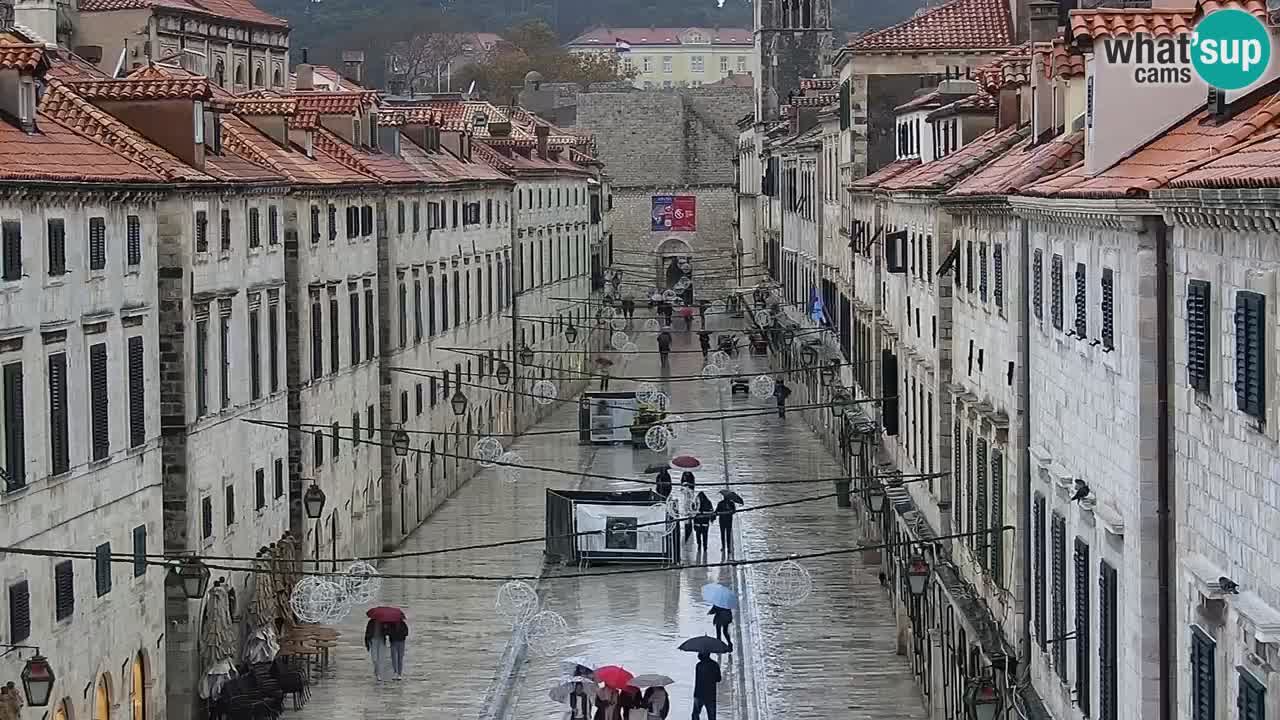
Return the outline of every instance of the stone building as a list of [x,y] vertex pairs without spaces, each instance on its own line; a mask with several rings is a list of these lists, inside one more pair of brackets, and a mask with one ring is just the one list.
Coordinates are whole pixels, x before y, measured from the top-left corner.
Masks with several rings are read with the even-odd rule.
[[[667,268],[661,258],[692,257],[695,292],[716,296],[738,284],[739,248],[737,241],[736,159],[738,131],[734,123],[751,109],[751,92],[742,88],[707,88],[670,92],[589,92],[579,95],[577,125],[592,130],[599,157],[612,177],[612,208],[611,231],[614,252],[627,256],[611,258],[647,266],[635,274],[633,287],[668,287]],[[695,232],[652,231],[653,197],[665,195],[682,195],[695,197],[697,224]],[[741,267],[744,277],[753,270]]]
[[758,121],[776,120],[793,95],[800,94],[800,78],[829,78],[836,51],[836,35],[831,28],[832,12],[830,0],[761,0],[754,4],[754,30],[755,52],[761,69],[753,109]]
[[757,69],[751,29],[745,28],[672,28],[668,27],[634,28],[595,27],[585,31],[564,46],[571,53],[615,55],[622,69],[638,73],[632,82],[637,89],[665,89],[697,87],[737,75],[753,75]]
[[[149,719],[163,703],[166,621],[162,599],[164,571],[146,563],[145,556],[163,549],[162,416],[158,400],[161,306],[155,281],[163,222],[157,207],[165,199],[164,179],[151,165],[78,132],[79,125],[38,104],[35,89],[49,67],[44,48],[6,31],[0,35],[0,102],[0,244],[4,293],[0,308],[0,405],[3,413],[3,491],[0,495],[0,545],[22,548],[72,548],[93,553],[94,560],[82,561],[7,553],[0,572],[6,590],[0,643],[38,646],[54,665],[59,680],[51,705],[54,718],[124,716]],[[16,651],[0,659],[0,674],[15,681],[30,651]]]

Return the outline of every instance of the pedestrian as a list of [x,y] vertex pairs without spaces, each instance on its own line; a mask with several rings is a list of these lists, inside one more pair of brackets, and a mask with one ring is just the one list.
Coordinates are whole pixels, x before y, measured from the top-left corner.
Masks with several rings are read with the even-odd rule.
[[630,297],[625,297],[622,302],[622,308],[624,317],[628,322],[632,320],[635,312],[635,301]]
[[707,550],[709,527],[712,520],[714,507],[711,501],[704,492],[699,492],[697,498],[697,512],[693,520],[698,552],[704,554]]
[[568,720],[590,720],[591,710],[591,699],[586,692],[584,685],[581,681],[575,681],[568,699],[568,703],[570,708]]
[[669,368],[669,355],[671,344],[671,334],[664,330],[658,334],[657,343],[660,354],[660,364],[663,369]]
[[701,716],[702,709],[706,708],[708,720],[716,720],[716,706],[717,686],[721,679],[720,665],[711,659],[709,653],[698,653],[698,662],[695,669],[695,684],[693,696],[693,720],[698,720]]
[[610,379],[610,371],[606,368],[602,368],[599,380],[599,391],[608,391]]
[[724,641],[731,651],[733,645],[729,631],[729,627],[733,620],[733,615],[731,609],[714,606],[708,614],[712,615],[713,625],[716,631],[716,639]]
[[665,720],[670,710],[670,700],[666,688],[655,686],[647,689],[644,694],[643,698],[644,704],[648,712],[646,720]]
[[669,472],[667,468],[663,467],[657,473],[655,487],[655,492],[665,499],[669,497],[672,491],[672,480]]
[[703,328],[706,328],[706,317],[710,304],[706,299],[702,299],[698,305],[699,318],[700,318]]
[[9,681],[4,687],[0,687],[0,720],[19,720],[24,703],[21,695],[12,681]]
[[704,330],[699,331],[699,342],[704,362],[708,360],[711,342],[711,332],[704,329]]
[[596,690],[596,699],[595,714],[593,720],[617,720],[617,710],[616,706],[618,697],[618,692],[606,686],[602,686]]
[[633,686],[627,686],[620,694],[619,703],[620,713],[622,720],[647,720],[648,713],[644,703],[640,688]]
[[401,618],[398,622],[385,624],[387,636],[389,640],[390,650],[390,657],[395,680],[399,681],[403,679],[404,658],[409,628],[405,620]]
[[365,639],[366,648],[370,655],[373,665],[375,679],[378,683],[382,681],[382,672],[384,661],[388,654],[388,637],[384,631],[384,624],[371,618],[366,626]]
[[[694,474],[690,471],[683,471],[680,484],[690,498],[692,497],[696,487],[696,480]],[[684,540],[687,542],[693,532],[694,527],[692,521],[685,521]]]
[[733,555],[733,521],[737,506],[727,495],[723,495],[716,505],[715,510],[720,532],[722,554]]
[[791,393],[790,389],[780,377],[775,382],[774,392],[773,393],[777,403],[778,417],[785,418],[785,404],[787,399]]
[[693,308],[686,306],[681,309],[680,314],[685,323],[685,331],[687,332],[692,329],[692,320],[694,312]]

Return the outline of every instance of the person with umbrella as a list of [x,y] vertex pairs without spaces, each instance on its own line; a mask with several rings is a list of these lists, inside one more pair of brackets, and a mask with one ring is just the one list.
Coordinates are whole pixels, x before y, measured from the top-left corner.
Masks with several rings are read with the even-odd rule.
[[587,693],[583,682],[578,678],[574,683],[571,691],[568,697],[568,703],[570,707],[569,720],[589,720],[591,713],[591,698]]
[[720,490],[721,498],[715,507],[716,517],[719,525],[722,555],[733,555],[733,522],[737,507],[735,500],[737,496],[729,490]]
[[706,326],[706,317],[710,304],[705,298],[700,300],[698,306],[698,311],[702,326],[704,329]]
[[624,318],[629,322],[633,319],[635,308],[635,301],[629,296],[622,299],[622,310]]
[[645,692],[642,699],[647,712],[647,720],[666,720],[670,710],[670,699],[665,687],[657,686],[651,686]]
[[[685,470],[682,474],[680,484],[688,494],[688,496],[692,496],[696,486],[696,480],[693,472]],[[693,533],[694,527],[692,522],[686,520],[684,535],[684,540],[687,541]]]
[[619,713],[622,720],[647,720],[648,713],[643,701],[642,693],[639,687],[631,685],[621,690],[619,698]]
[[664,466],[657,472],[655,487],[655,492],[665,499],[669,497],[672,491],[672,481],[669,470]]
[[717,686],[722,678],[719,664],[712,659],[708,653],[702,651],[698,656],[698,662],[695,668],[695,683],[693,695],[693,707],[692,716],[693,720],[698,720],[701,716],[705,707],[708,720],[716,720]]
[[708,360],[712,333],[709,331],[704,329],[699,331],[699,343],[704,362]]
[[716,639],[722,640],[725,644],[730,652],[733,646],[729,631],[729,627],[733,620],[733,611],[726,607],[713,606],[709,612],[712,617],[713,623],[716,633]]
[[703,554],[707,553],[708,536],[710,523],[712,523],[714,506],[704,492],[699,492],[697,496],[697,510],[693,522],[698,552]]
[[792,391],[784,382],[782,378],[776,379],[773,394],[777,403],[778,417],[785,418],[785,407],[786,401]]
[[374,664],[375,679],[381,683],[383,660],[388,652],[395,680],[402,680],[405,647],[409,630],[403,611],[397,607],[379,606],[368,610],[366,614],[369,619],[365,633],[365,642]]

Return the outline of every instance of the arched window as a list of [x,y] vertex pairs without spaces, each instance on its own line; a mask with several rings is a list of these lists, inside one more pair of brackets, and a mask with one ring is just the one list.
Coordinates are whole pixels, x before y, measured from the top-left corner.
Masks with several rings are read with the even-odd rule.
[[132,720],[146,720],[146,695],[147,673],[145,662],[145,656],[140,651],[135,658],[132,674]]
[[811,28],[813,25],[813,0],[801,0],[802,4],[802,14],[801,23],[803,28]]
[[234,83],[237,85],[243,85],[245,82],[245,72],[243,63],[237,61],[234,77]]
[[105,673],[99,678],[96,690],[94,708],[94,720],[111,720],[112,695],[109,675]]
[[70,720],[70,699],[63,699],[58,702],[53,713],[53,720]]
[[263,67],[259,66],[254,70],[253,79],[253,87],[262,87],[264,83]]
[[283,85],[281,69],[277,67],[273,69],[273,74],[272,87],[279,87]]
[[225,77],[225,62],[220,58],[215,61],[215,70],[214,75],[215,83],[220,86],[225,86],[226,82]]
[[782,0],[781,9],[782,7],[782,14],[781,25],[784,29],[790,27],[791,11],[791,7],[790,0]]

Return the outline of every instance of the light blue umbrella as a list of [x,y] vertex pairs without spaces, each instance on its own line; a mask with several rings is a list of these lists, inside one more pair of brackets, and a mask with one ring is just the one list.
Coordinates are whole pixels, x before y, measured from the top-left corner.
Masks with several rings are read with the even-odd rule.
[[702,591],[702,598],[708,603],[714,606],[729,609],[736,609],[738,605],[738,600],[734,592],[726,586],[716,583],[711,583],[703,586]]

